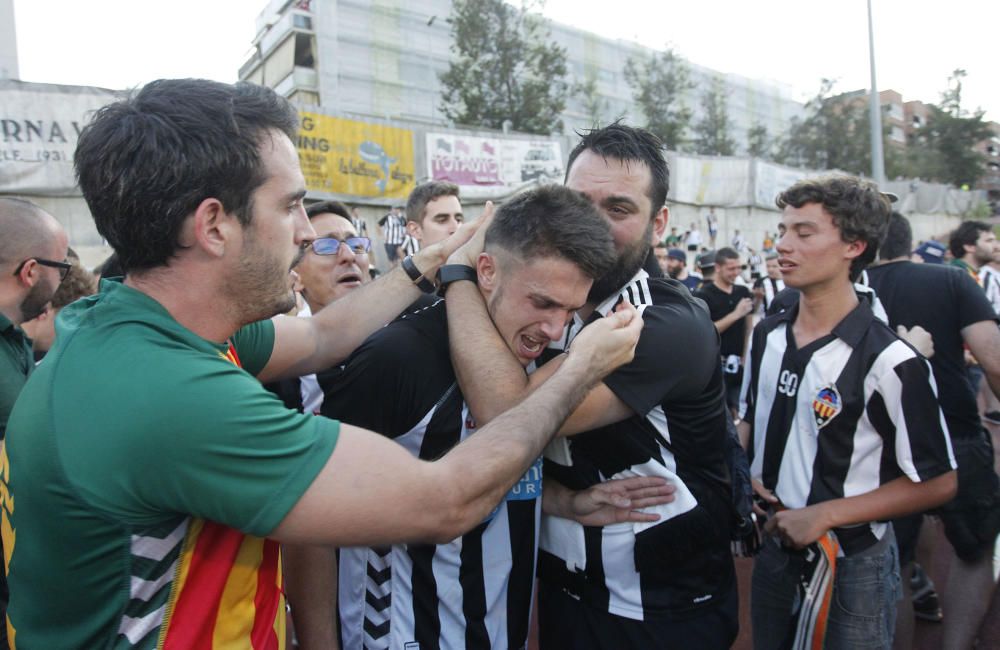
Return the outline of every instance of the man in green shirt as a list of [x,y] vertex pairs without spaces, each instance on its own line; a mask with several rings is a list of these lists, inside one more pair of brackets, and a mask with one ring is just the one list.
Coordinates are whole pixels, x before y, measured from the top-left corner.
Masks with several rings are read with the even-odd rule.
[[57,319],[57,342],[26,386],[11,416],[7,445],[0,457],[1,526],[12,590],[6,629],[26,647],[206,648],[227,647],[284,648],[285,632],[279,542],[348,546],[452,539],[482,521],[536,458],[568,413],[603,375],[631,358],[642,322],[634,309],[614,314],[577,340],[562,367],[537,392],[432,463],[418,460],[398,444],[360,428],[289,410],[258,383],[315,372],[338,362],[419,295],[419,285],[476,232],[475,224],[401,262],[398,267],[308,318],[272,317],[293,307],[294,267],[315,234],[302,206],[306,188],[294,143],[299,127],[297,113],[273,91],[246,83],[233,86],[201,80],[160,80],[99,111],[81,134],[74,159],[79,183],[100,232],[114,248],[127,275],[124,283],[102,282],[101,293],[68,306]]
[[70,266],[67,262],[68,238],[58,221],[35,204],[19,198],[0,197],[0,319],[0,440],[5,433],[11,409],[33,366],[30,343],[19,327],[23,322],[33,319],[44,311]]
[[[23,322],[33,319],[44,311],[69,267],[66,261],[68,246],[67,235],[57,220],[29,201],[8,197],[0,199],[0,441],[4,439],[11,410],[34,365],[30,342],[19,327]],[[6,571],[0,571],[0,617],[6,612],[7,598]],[[0,648],[8,648],[6,627],[0,631]]]

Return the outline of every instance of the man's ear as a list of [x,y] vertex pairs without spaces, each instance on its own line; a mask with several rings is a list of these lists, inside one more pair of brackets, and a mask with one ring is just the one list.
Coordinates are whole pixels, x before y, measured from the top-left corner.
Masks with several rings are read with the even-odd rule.
[[663,240],[669,220],[669,209],[667,206],[663,206],[653,217],[653,230],[652,234],[654,240],[649,243],[656,245],[655,244]]
[[227,244],[231,244],[238,236],[242,241],[242,227],[235,215],[226,212],[221,202],[215,198],[205,198],[188,218],[182,227],[178,242],[181,249],[198,247],[210,256],[221,257],[225,254]]
[[40,265],[38,265],[36,260],[32,258],[28,258],[22,265],[17,275],[17,279],[26,287],[31,288],[37,283],[40,276]]
[[496,287],[498,280],[498,262],[495,256],[489,253],[481,252],[476,261],[476,267],[479,286],[487,293],[492,292]]
[[406,229],[407,233],[413,238],[418,240],[422,239],[422,227],[418,222],[414,221],[407,221],[406,225]]
[[868,245],[866,241],[859,239],[852,242],[848,243],[845,257],[852,260],[858,257],[866,250]]

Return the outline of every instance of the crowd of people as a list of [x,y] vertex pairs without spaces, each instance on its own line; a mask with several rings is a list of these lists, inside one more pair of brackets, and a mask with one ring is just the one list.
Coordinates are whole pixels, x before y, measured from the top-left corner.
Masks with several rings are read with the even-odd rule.
[[[499,648],[730,648],[738,636],[740,607],[749,608],[754,648],[910,648],[915,596],[929,602],[917,539],[940,521],[950,546],[949,598],[935,607],[947,648],[971,648],[995,588],[992,558],[1000,523],[1000,489],[984,417],[1000,419],[994,395],[1000,393],[1000,248],[989,225],[963,222],[947,243],[913,243],[909,224],[875,184],[845,175],[800,181],[776,198],[782,221],[756,252],[738,231],[718,250],[719,218],[711,208],[704,239],[696,224],[679,236],[666,204],[670,175],[658,138],[618,122],[584,133],[569,155],[565,183],[528,189],[466,222],[458,185],[424,182],[378,223],[389,268],[374,278],[373,240],[359,211],[336,201],[309,202],[294,143],[298,116],[286,101],[259,85],[161,79],[98,111],[82,132],[74,159],[81,191],[115,258],[92,274],[81,266],[59,221],[29,201],[0,197],[0,327],[3,331],[0,476],[8,647]],[[739,602],[734,556],[753,556],[751,602]]]

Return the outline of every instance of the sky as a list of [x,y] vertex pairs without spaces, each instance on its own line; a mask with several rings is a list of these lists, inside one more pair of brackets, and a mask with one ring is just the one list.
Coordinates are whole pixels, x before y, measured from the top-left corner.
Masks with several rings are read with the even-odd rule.
[[[671,47],[690,61],[721,72],[771,80],[788,87],[793,98],[803,101],[816,94],[824,77],[838,80],[835,90],[846,91],[870,86],[866,0],[704,0],[700,1],[652,0],[548,0],[544,12],[549,18],[613,38],[633,40],[654,48]],[[254,21],[266,0],[14,0],[21,79],[29,81],[128,88],[162,77],[201,77],[231,82],[246,59],[255,32]],[[905,100],[938,101],[952,71],[960,67],[968,72],[963,84],[963,107],[986,109],[988,119],[1000,122],[1000,49],[992,32],[1000,21],[1000,3],[993,0],[949,0],[940,4],[907,0],[873,0],[878,88],[899,90]]]

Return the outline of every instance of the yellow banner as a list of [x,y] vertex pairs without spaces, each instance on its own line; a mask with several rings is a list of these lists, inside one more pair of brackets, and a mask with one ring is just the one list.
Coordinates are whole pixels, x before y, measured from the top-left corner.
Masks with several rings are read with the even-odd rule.
[[308,189],[312,191],[367,197],[406,198],[414,187],[415,174],[412,131],[378,124],[357,121],[300,111],[300,128],[297,146],[301,165]]

